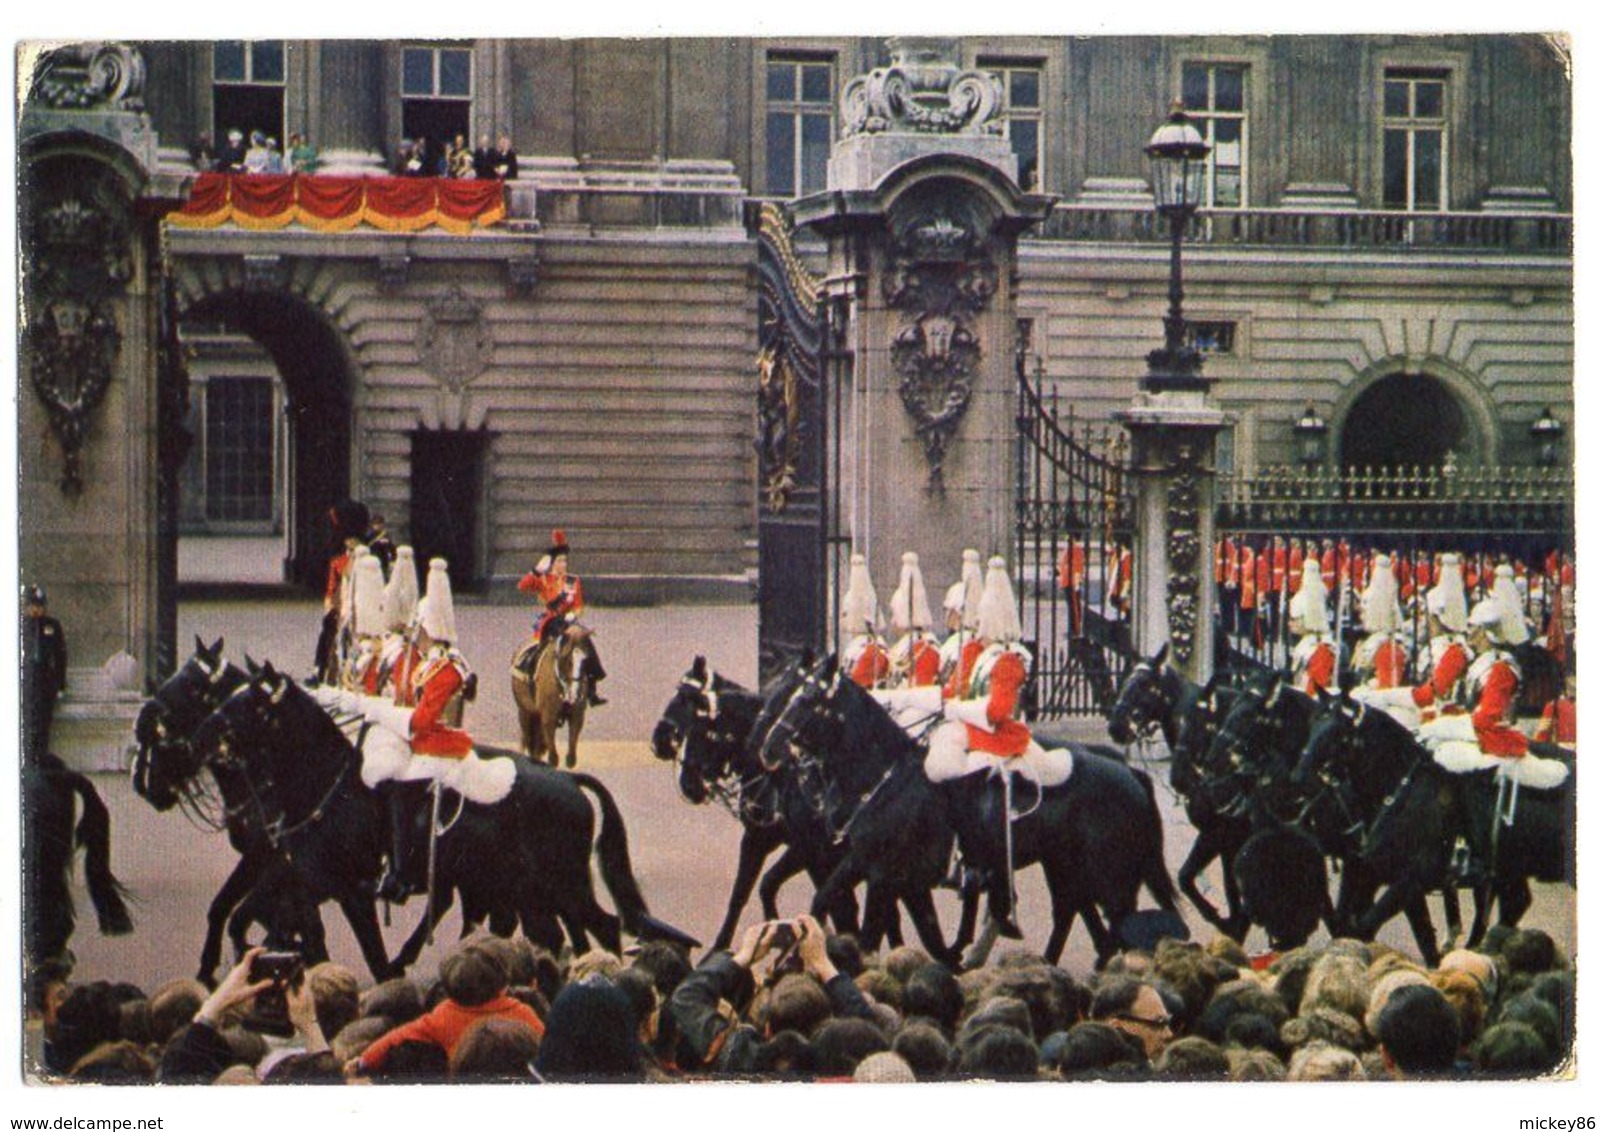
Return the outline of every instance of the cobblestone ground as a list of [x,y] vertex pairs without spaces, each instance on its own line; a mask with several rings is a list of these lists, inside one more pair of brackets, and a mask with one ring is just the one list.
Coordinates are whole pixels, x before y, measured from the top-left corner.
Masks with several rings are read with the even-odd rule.
[[[671,769],[651,758],[647,739],[678,678],[699,652],[718,670],[751,686],[756,676],[756,614],[753,606],[679,606],[648,608],[597,608],[587,614],[611,677],[603,688],[610,701],[589,719],[580,753],[581,767],[598,775],[616,797],[627,824],[634,869],[654,913],[705,940],[712,938],[723,916],[741,833],[735,819],[715,806],[691,807],[676,792]],[[113,939],[97,936],[83,891],[79,886],[80,928],[72,942],[83,977],[125,979],[148,988],[176,975],[192,973],[202,944],[205,907],[235,861],[222,835],[195,828],[176,814],[158,815],[133,794],[125,775],[94,776],[112,812],[114,871],[137,896],[135,934]],[[320,613],[314,602],[216,602],[190,602],[181,608],[181,639],[225,637],[230,656],[269,660],[299,675],[308,671]],[[459,604],[457,614],[463,650],[482,679],[482,692],[466,718],[468,727],[486,743],[512,743],[516,730],[505,662],[529,630],[530,614],[525,606]],[[1574,951],[1575,894],[1562,886],[1540,885],[1526,922],[1545,928]],[[1152,767],[1165,822],[1167,859],[1174,872],[1193,842],[1193,830],[1164,787],[1165,766]],[[1020,873],[1021,919],[1030,944],[1040,947],[1049,929],[1048,901],[1038,872]],[[361,960],[347,926],[331,904],[324,912],[332,954],[361,973]],[[458,934],[456,913],[451,914],[414,971],[427,977]],[[1075,973],[1087,975],[1094,957],[1081,926],[1073,931],[1063,964]],[[416,923],[422,906],[416,901],[396,912],[385,936],[393,953]],[[811,892],[806,882],[794,881],[782,894],[782,914],[805,911]],[[1395,920],[1381,938],[1410,952],[1410,937],[1403,920]],[[948,931],[958,918],[955,900],[945,892],[938,903]],[[1184,913],[1198,939],[1210,938],[1204,923],[1188,907]],[[1208,894],[1220,904],[1214,869],[1204,880]],[[743,922],[760,916],[755,901]],[[1100,724],[1090,720],[1090,739],[1098,735]],[[1249,942],[1252,948],[1265,944],[1256,932]]]

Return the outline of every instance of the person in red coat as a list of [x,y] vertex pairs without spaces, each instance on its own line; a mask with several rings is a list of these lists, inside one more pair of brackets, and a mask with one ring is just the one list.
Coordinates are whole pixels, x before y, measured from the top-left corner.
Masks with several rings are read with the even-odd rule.
[[[1069,635],[1075,637],[1082,635],[1083,621],[1083,590],[1087,575],[1086,552],[1081,542],[1073,534],[1060,556],[1057,569],[1057,582],[1067,601]],[[1220,563],[1218,569],[1218,584],[1220,584]]]
[[1406,678],[1407,656],[1400,632],[1403,622],[1398,597],[1399,583],[1389,558],[1380,552],[1373,559],[1370,573],[1361,596],[1360,620],[1366,635],[1356,648],[1352,663],[1357,674],[1374,689],[1398,688]]
[[962,836],[962,853],[989,875],[990,912],[1006,938],[1021,938],[1014,920],[1012,840],[1009,829],[1010,779],[1016,773],[1029,775],[1042,789],[1060,784],[1071,774],[1070,755],[1064,751],[1046,752],[1033,740],[1030,730],[1020,718],[1022,694],[1029,676],[1030,653],[1020,645],[1019,616],[1003,558],[991,558],[979,611],[978,636],[964,645],[959,663],[944,690],[944,722],[931,732],[924,769],[931,782],[947,783],[981,772],[996,772],[1005,783],[1004,834],[968,828]]
[[[577,621],[585,606],[581,578],[568,572],[570,546],[563,530],[554,530],[549,550],[518,583],[519,592],[535,595],[542,604],[542,609],[533,627],[535,639],[548,643]],[[585,686],[589,706],[600,706],[609,702],[598,694],[597,686],[607,676],[591,637],[587,636],[576,645],[582,656],[579,683]],[[564,697],[572,702],[578,690],[568,686]]]
[[1564,693],[1545,705],[1534,737],[1537,742],[1557,744],[1571,750],[1577,747],[1576,700],[1576,676],[1571,672],[1565,678]]
[[336,655],[341,613],[342,595],[345,589],[354,551],[359,547],[370,526],[370,515],[367,507],[360,502],[347,500],[331,508],[327,515],[334,546],[327,568],[323,619],[315,650],[314,682],[333,684],[338,683],[340,658]]
[[1291,663],[1300,686],[1309,695],[1315,696],[1319,688],[1333,688],[1336,669],[1337,654],[1327,626],[1326,590],[1323,582],[1320,561],[1316,558],[1306,558],[1299,591],[1290,601],[1289,624],[1291,633],[1298,634],[1299,639],[1291,653]]

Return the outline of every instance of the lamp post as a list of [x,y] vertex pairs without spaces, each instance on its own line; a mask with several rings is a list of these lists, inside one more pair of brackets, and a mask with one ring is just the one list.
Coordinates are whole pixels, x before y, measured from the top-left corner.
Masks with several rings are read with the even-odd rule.
[[1209,380],[1201,376],[1201,354],[1185,343],[1186,325],[1182,310],[1182,237],[1189,221],[1200,205],[1205,170],[1204,159],[1211,149],[1185,115],[1180,103],[1175,103],[1167,120],[1155,131],[1145,149],[1153,164],[1153,185],[1157,211],[1170,223],[1171,259],[1168,312],[1164,320],[1165,346],[1148,354],[1148,372],[1142,384],[1147,392],[1209,392]]
[[1318,414],[1313,404],[1308,404],[1304,412],[1293,424],[1293,430],[1300,441],[1300,456],[1301,462],[1308,472],[1313,470],[1323,461],[1323,439],[1327,430],[1327,424]]
[[1530,426],[1530,432],[1536,443],[1538,465],[1544,468],[1551,468],[1557,465],[1559,458],[1560,442],[1564,427],[1547,406],[1542,412],[1542,415]]

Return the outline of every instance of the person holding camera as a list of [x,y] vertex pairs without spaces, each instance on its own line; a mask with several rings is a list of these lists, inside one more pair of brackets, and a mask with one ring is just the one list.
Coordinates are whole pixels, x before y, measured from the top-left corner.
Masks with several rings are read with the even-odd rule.
[[260,1073],[290,1056],[329,1053],[329,1044],[319,1025],[314,995],[305,978],[301,957],[293,953],[271,953],[260,947],[250,949],[200,1007],[190,1025],[163,1056],[158,1079],[165,1082],[210,1082],[238,1059],[223,1032],[234,1025],[262,1034],[271,1051],[255,1069]]
[[692,1072],[743,1073],[752,1071],[758,1045],[771,1036],[743,1020],[758,988],[754,972],[766,955],[777,955],[771,974],[797,968],[820,982],[830,999],[833,1017],[874,1018],[871,1006],[851,976],[839,971],[828,955],[826,932],[812,916],[805,915],[792,920],[766,921],[748,928],[735,952],[715,951],[677,986],[668,1005],[683,1041],[682,1068]]

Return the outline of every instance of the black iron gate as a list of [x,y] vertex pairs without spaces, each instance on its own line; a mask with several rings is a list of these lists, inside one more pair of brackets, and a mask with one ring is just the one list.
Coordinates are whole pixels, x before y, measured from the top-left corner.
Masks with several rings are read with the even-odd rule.
[[831,532],[837,529],[835,470],[828,452],[828,438],[838,434],[829,426],[838,374],[853,361],[843,345],[847,320],[832,316],[818,281],[802,263],[794,246],[791,218],[782,206],[769,202],[750,203],[746,223],[758,242],[758,326],[757,389],[759,672],[765,682],[806,649],[822,650],[835,596],[835,554],[831,554]]
[[1133,659],[1131,628],[1134,501],[1126,466],[1127,436],[1121,429],[1077,426],[1068,404],[1063,410],[1057,391],[1045,393],[1041,361],[1029,376],[1025,343],[1030,341],[1030,327],[1023,326],[1017,357],[1018,380],[1015,581],[1025,642],[1037,655],[1027,708],[1030,718],[1048,718],[1106,713]]

